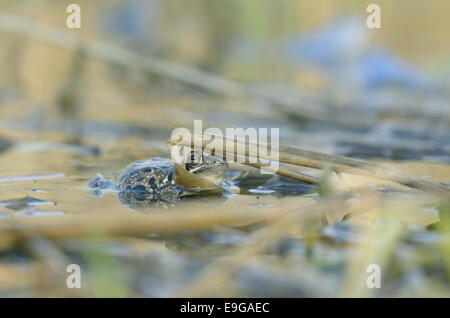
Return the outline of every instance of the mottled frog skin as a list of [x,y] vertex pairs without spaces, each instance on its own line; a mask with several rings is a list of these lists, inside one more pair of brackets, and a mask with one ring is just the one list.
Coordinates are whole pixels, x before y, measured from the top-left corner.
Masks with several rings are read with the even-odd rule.
[[142,205],[145,201],[151,205],[156,202],[163,204],[173,202],[179,199],[184,192],[184,189],[174,183],[174,163],[169,159],[155,157],[145,161],[137,161],[129,165],[123,173],[119,177],[118,182],[119,198],[121,202],[130,205]]
[[146,161],[137,161],[129,165],[119,177],[118,184],[119,191],[127,191],[139,193],[154,194],[159,195],[161,190],[167,188],[176,187],[173,180],[174,172],[174,163],[169,159],[160,158],[156,157],[157,158],[152,158]]
[[[99,197],[103,195],[105,191],[113,191],[118,193],[118,197],[121,203],[133,210],[143,210],[150,207],[158,206],[167,207],[172,205],[192,189],[186,189],[174,183],[175,166],[172,160],[165,158],[155,157],[145,161],[136,161],[127,166],[119,176],[116,183],[115,181],[104,179],[102,175],[97,173],[87,186],[95,196]],[[192,151],[191,156],[192,162],[186,163],[185,168],[189,172],[203,177],[207,177],[220,183],[227,166],[224,162],[216,160],[214,157]]]
[[138,161],[134,162],[125,168],[124,172],[119,175],[117,184],[110,180],[106,180],[99,173],[92,179],[88,186],[94,195],[99,196],[103,195],[103,190],[110,190],[118,192],[120,202],[133,209],[141,209],[159,204],[165,206],[178,200],[183,194],[185,190],[174,183],[174,163],[169,159],[156,157],[145,161]]

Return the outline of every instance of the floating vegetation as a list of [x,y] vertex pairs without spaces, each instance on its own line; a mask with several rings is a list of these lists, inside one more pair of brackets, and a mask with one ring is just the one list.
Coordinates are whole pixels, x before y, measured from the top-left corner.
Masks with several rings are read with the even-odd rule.
[[49,201],[37,199],[27,195],[26,197],[19,199],[0,201],[0,206],[3,206],[13,210],[20,210],[29,207],[31,207],[39,205],[45,205],[54,204],[54,203]]
[[60,173],[55,173],[51,174],[47,174],[33,175],[20,176],[8,177],[0,178],[0,182],[17,182],[31,180],[49,179],[65,177],[64,176],[64,174]]

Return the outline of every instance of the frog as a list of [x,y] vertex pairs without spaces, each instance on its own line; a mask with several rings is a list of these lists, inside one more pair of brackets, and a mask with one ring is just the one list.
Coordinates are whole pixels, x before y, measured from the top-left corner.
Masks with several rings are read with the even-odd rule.
[[174,163],[170,159],[158,157],[154,157],[144,161],[136,161],[127,166],[124,170],[118,177],[116,183],[112,180],[106,179],[99,173],[94,176],[87,186],[95,196],[99,197],[103,195],[105,191],[112,191],[117,192],[119,200],[122,203],[133,209],[138,209],[152,206],[156,204],[163,206],[168,206],[179,200],[185,192],[185,189],[174,182]]
[[[142,210],[151,207],[160,206],[164,208],[170,207],[185,197],[193,194],[193,189],[187,189],[175,182],[175,164],[171,159],[159,157],[154,157],[143,161],[139,160],[129,164],[117,178],[116,181],[105,179],[99,172],[94,176],[87,186],[95,197],[102,197],[105,191],[111,191],[116,192],[120,202],[132,210]],[[203,176],[218,175],[222,176],[227,166],[224,162],[209,158],[205,158],[205,155],[192,152],[192,161],[188,162],[184,165],[184,169],[190,173]]]

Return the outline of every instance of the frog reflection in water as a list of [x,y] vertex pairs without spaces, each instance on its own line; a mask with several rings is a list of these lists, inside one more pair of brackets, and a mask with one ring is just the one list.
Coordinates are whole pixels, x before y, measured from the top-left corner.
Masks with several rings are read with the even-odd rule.
[[[167,207],[172,205],[187,193],[186,189],[176,184],[174,180],[175,166],[171,159],[155,157],[145,161],[136,161],[131,164],[119,175],[117,183],[103,178],[101,174],[97,173],[87,186],[95,196],[99,197],[103,195],[105,191],[113,191],[118,193],[118,197],[121,203],[133,210],[142,210],[146,208],[157,206]],[[194,165],[190,164],[186,164],[186,169],[194,173],[202,168],[208,170],[220,170],[223,175],[225,164],[218,162],[210,163],[204,162]]]

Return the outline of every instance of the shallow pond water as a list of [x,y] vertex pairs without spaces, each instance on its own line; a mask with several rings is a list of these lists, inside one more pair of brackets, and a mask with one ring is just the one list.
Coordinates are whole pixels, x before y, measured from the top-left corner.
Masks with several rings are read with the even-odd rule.
[[[2,128],[2,134],[12,144],[0,154],[0,220],[18,220],[12,223],[2,223],[3,227],[35,227],[44,229],[51,224],[65,228],[63,219],[71,215],[84,217],[87,222],[74,223],[74,227],[94,226],[90,235],[84,237],[82,229],[70,239],[46,241],[22,249],[19,245],[5,246],[0,256],[3,275],[10,276],[24,271],[32,274],[43,261],[51,269],[73,261],[82,264],[97,280],[91,281],[89,295],[149,296],[202,295],[283,296],[331,296],[337,293],[360,293],[360,289],[349,286],[353,278],[344,275],[358,253],[369,244],[373,226],[383,219],[393,220],[412,227],[389,230],[402,233],[403,240],[395,232],[386,243],[386,248],[395,248],[396,270],[402,274],[391,283],[393,289],[401,292],[412,293],[402,281],[412,273],[404,266],[413,258],[419,272],[422,268],[431,274],[418,285],[424,286],[438,279],[445,269],[436,263],[440,256],[440,242],[448,238],[430,227],[440,220],[437,201],[423,196],[420,192],[391,182],[347,174],[333,175],[327,181],[337,196],[325,199],[317,186],[274,175],[262,175],[255,171],[243,172],[235,167],[227,171],[224,177],[230,190],[222,194],[189,196],[173,202],[170,206],[147,204],[133,204],[120,198],[115,188],[125,168],[133,162],[159,156],[169,158],[165,143],[167,129],[157,128],[160,132],[153,137],[131,127],[132,135],[113,129],[100,138],[95,124],[82,135],[81,144],[68,141],[59,129],[25,129],[28,119],[14,119],[25,124],[11,129]],[[186,222],[186,230],[150,230],[144,237],[131,230],[127,236],[93,236],[96,222],[100,222],[99,233],[105,233],[104,224],[126,223],[129,215],[140,214],[146,217],[172,214],[179,219],[181,229]],[[197,230],[178,216],[200,213],[225,214],[238,211],[244,215],[260,211],[261,217],[283,211],[301,212],[291,221],[262,221],[240,220],[234,225],[216,226],[208,220]],[[438,183],[450,182],[450,169],[445,159],[443,163],[418,161],[389,161],[375,158],[371,160],[415,177]],[[57,293],[72,294],[48,279],[43,287],[26,280],[19,285],[0,275],[4,281],[2,291],[6,295],[53,295]],[[89,185],[98,173],[113,182],[98,194]],[[286,141],[302,140],[303,133],[303,129],[283,135]],[[317,138],[314,149],[326,149],[330,141],[322,143]],[[300,171],[320,177],[321,173],[306,168]],[[205,281],[213,270],[217,282]],[[31,217],[40,221],[31,224],[21,220]],[[173,221],[167,220],[161,223],[162,229]],[[372,255],[376,259],[385,260],[381,255]],[[11,127],[4,119],[3,127]],[[225,286],[217,291],[215,285]],[[299,222],[293,229],[291,222]],[[440,155],[433,161],[442,161]],[[305,131],[308,136],[315,132]],[[410,205],[405,211],[405,202]]]

